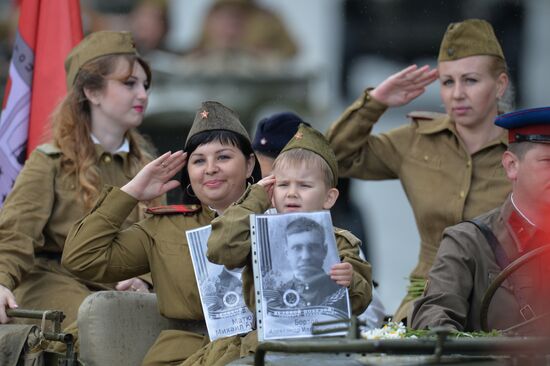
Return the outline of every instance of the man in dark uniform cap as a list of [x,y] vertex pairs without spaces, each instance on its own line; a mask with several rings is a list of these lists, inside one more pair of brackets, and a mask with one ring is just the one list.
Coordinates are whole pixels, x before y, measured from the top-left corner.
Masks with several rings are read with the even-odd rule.
[[300,124],[304,123],[309,126],[309,124],[304,122],[299,116],[291,112],[281,112],[262,119],[258,125],[254,139],[252,143],[252,147],[255,152],[262,171],[262,178],[271,174],[272,166],[275,159],[286,145],[296,133]]
[[[497,117],[496,124],[509,130],[509,147],[502,157],[502,162],[508,178],[512,183],[512,193],[500,207],[476,218],[448,228],[444,232],[442,241],[423,296],[415,302],[411,323],[414,328],[430,328],[435,326],[446,325],[461,331],[475,331],[483,329],[506,329],[548,312],[549,288],[547,278],[550,273],[548,254],[536,256],[513,273],[498,287],[488,308],[485,322],[481,317],[482,299],[494,279],[503,269],[522,256],[531,255],[542,246],[550,243],[550,228],[547,223],[550,216],[550,107],[522,110]],[[523,326],[515,330],[528,333],[543,329],[537,321],[538,329]]]

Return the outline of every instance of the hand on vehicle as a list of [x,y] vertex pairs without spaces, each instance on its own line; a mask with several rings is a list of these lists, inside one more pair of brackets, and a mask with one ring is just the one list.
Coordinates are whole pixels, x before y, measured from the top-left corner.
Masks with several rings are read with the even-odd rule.
[[149,289],[149,285],[144,281],[138,278],[132,278],[122,281],[118,282],[115,288],[119,291],[124,291],[145,292],[150,292]]
[[11,291],[7,288],[1,285],[0,286],[0,324],[4,324],[9,323],[11,319],[7,316],[6,311],[7,307],[13,309],[18,307],[16,302],[15,297]]

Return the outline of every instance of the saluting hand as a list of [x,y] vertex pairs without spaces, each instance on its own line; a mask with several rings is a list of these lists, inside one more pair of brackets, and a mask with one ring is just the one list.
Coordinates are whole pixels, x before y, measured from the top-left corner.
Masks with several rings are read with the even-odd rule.
[[179,186],[180,182],[172,179],[176,173],[182,169],[187,160],[187,154],[180,150],[173,153],[168,152],[144,166],[133,179],[120,189],[127,193],[140,201],[146,201],[154,199]]
[[274,175],[268,175],[260,180],[257,184],[261,186],[265,189],[270,201],[272,201],[274,185],[276,180]]
[[330,270],[330,278],[336,282],[339,285],[346,287],[350,286],[352,280],[353,272],[353,268],[351,264],[347,262],[342,262],[333,265]]
[[4,324],[8,323],[11,319],[7,316],[6,311],[7,308],[17,308],[18,306],[16,302],[15,297],[11,291],[7,288],[1,285],[0,286],[0,324]]
[[373,98],[390,107],[402,106],[408,103],[423,93],[426,87],[438,78],[438,73],[437,69],[430,69],[429,64],[420,68],[416,65],[412,65],[390,76],[369,93]]

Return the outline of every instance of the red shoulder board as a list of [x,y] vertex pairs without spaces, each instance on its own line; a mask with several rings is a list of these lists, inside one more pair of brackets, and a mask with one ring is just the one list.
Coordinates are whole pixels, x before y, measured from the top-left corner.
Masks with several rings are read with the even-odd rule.
[[146,212],[150,214],[155,214],[159,215],[164,214],[191,214],[199,211],[201,207],[200,205],[185,205],[179,204],[181,205],[170,205],[160,206],[148,208]]

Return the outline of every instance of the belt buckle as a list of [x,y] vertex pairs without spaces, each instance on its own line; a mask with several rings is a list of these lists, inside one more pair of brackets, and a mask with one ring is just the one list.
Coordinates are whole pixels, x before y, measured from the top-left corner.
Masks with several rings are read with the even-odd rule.
[[532,308],[529,304],[527,304],[520,309],[520,313],[524,319],[524,320],[528,320],[533,318],[536,315]]

